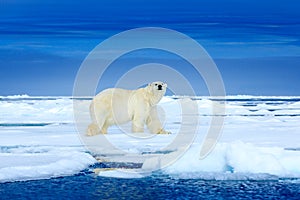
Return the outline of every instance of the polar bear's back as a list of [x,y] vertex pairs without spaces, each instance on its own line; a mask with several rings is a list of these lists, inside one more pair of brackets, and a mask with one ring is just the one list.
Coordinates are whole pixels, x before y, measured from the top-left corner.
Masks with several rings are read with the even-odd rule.
[[110,98],[115,97],[113,98],[123,97],[127,96],[131,94],[133,90],[127,90],[119,88],[111,88],[104,90],[98,94],[97,94],[95,98],[97,99],[101,98],[105,98],[110,97]]
[[129,98],[133,95],[134,91],[135,90],[128,90],[117,88],[109,88],[111,89],[107,89],[99,93],[94,99],[94,101],[101,101],[101,102],[106,104],[111,103],[109,104],[116,102],[119,104],[128,104],[128,102]]
[[105,115],[105,116],[109,122],[109,124],[122,123],[126,122],[131,120],[132,116],[132,109],[129,103],[130,98],[134,92],[133,90],[128,90],[117,88],[110,88],[112,89],[107,89],[101,92],[97,95],[95,97],[92,104],[91,103],[91,107],[95,106],[96,110],[101,111],[104,113],[100,115]]

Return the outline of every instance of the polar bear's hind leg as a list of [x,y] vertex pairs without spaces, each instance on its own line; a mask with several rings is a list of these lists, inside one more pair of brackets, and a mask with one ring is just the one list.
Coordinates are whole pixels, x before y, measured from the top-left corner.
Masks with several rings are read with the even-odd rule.
[[132,131],[133,133],[144,132],[144,126],[145,122],[143,121],[146,121],[142,118],[138,116],[140,115],[136,115],[133,117],[132,126]]
[[[101,108],[99,109],[99,106],[94,104],[94,102],[92,102],[90,106],[90,113],[92,121],[92,123],[88,126],[87,133],[85,133],[89,136],[93,136],[101,133],[106,134],[107,132],[108,125],[104,122],[106,122],[106,117],[107,113],[105,109],[103,108]],[[98,109],[95,109],[96,106]]]
[[105,121],[101,129],[101,133],[103,134],[107,134],[107,130],[109,126],[110,125],[106,122],[108,121]]
[[89,136],[93,136],[99,134],[100,130],[97,124],[93,123],[92,123],[88,126],[87,133],[85,133]]
[[103,134],[107,134],[107,130],[109,126],[106,122],[103,121],[105,120],[97,120],[97,123],[94,123],[94,122],[89,125],[87,131],[87,135],[89,136],[93,136],[101,133]]

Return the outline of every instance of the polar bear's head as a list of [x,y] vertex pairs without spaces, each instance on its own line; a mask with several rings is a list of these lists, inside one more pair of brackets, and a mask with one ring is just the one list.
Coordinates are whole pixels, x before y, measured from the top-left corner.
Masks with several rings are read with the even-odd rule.
[[155,81],[157,82],[153,82],[148,84],[148,88],[151,92],[155,94],[159,94],[163,93],[163,95],[165,94],[167,86],[167,84],[160,81]]
[[167,84],[160,81],[156,81],[156,82],[149,83],[147,87],[146,88],[148,92],[150,95],[151,104],[153,104],[153,105],[158,103],[164,95],[166,91],[167,87]]

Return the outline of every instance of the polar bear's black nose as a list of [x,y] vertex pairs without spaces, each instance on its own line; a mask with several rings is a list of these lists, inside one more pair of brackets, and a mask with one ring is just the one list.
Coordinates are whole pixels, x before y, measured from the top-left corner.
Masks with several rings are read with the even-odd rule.
[[162,85],[158,85],[158,90],[162,90]]

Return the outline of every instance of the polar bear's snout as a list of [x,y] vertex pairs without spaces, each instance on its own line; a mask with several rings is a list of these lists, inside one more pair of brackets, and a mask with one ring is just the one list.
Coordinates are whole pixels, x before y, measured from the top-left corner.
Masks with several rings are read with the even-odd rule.
[[158,90],[162,90],[162,85],[158,85]]
[[148,85],[152,85],[153,89],[158,90],[165,90],[167,86],[168,85],[162,82],[158,81],[156,82],[154,82],[151,84]]

